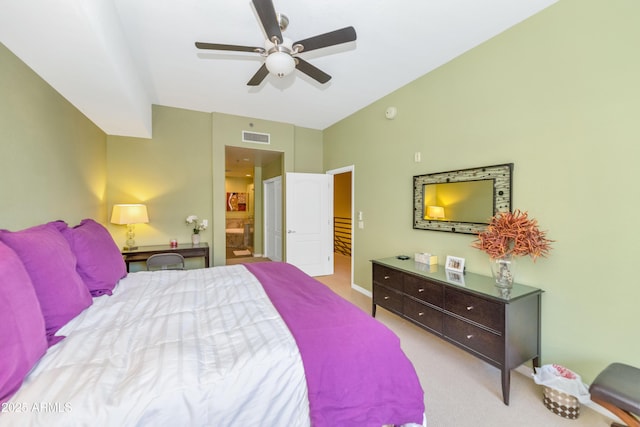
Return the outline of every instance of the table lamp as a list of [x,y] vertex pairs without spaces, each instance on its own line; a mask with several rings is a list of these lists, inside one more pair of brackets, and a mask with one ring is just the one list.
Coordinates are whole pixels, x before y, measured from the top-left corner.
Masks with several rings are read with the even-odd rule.
[[127,235],[126,246],[122,249],[127,250],[133,250],[138,248],[135,245],[135,224],[142,223],[147,223],[149,222],[146,204],[115,204],[112,211],[111,222],[114,224],[127,225]]
[[427,206],[427,217],[437,219],[441,219],[445,217],[444,212],[444,208],[440,206]]

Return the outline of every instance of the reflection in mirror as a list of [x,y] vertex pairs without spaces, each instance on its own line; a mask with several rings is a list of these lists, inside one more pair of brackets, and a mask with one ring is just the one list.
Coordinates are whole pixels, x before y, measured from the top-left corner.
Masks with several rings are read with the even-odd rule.
[[414,229],[419,229],[474,234],[484,231],[492,216],[499,212],[511,211],[511,188],[513,163],[507,164],[414,176]]
[[[444,220],[445,216],[444,211],[444,207],[440,206],[436,206],[432,204],[425,201],[426,211],[425,219]],[[427,186],[425,186],[425,193],[428,191]],[[437,195],[436,197],[432,198],[437,199]]]
[[493,180],[471,181],[425,184],[423,188],[424,196],[424,219],[431,220],[482,223],[488,224],[493,214]]

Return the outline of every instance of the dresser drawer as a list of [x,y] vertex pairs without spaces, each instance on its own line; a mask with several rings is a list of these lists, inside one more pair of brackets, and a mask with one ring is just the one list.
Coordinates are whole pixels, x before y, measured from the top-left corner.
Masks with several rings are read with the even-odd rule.
[[504,364],[504,343],[502,337],[479,327],[450,316],[444,316],[444,335],[463,346],[473,350],[500,364]]
[[373,285],[373,303],[382,307],[398,313],[402,313],[403,301],[403,297],[400,293],[388,288],[379,285],[375,283]]
[[403,293],[404,288],[403,283],[403,278],[406,276],[402,272],[395,270],[382,266],[374,264],[373,267],[373,282],[386,286],[386,287],[395,289]]
[[413,320],[439,334],[442,334],[443,326],[443,313],[433,308],[419,302],[409,297],[405,296],[403,309],[405,316]]
[[498,303],[492,302],[458,290],[447,288],[445,291],[445,310],[465,318],[501,333],[504,331],[504,306]]
[[443,285],[435,283],[410,275],[406,275],[404,281],[404,292],[407,294],[441,308],[443,307],[444,291]]

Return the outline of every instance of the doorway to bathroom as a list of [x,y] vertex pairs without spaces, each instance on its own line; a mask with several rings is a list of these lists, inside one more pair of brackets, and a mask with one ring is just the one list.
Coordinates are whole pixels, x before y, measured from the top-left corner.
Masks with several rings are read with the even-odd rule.
[[262,201],[262,182],[265,176],[281,174],[283,153],[275,151],[254,149],[241,147],[227,146],[225,150],[225,233],[226,259],[240,261],[263,256],[262,225],[263,208]]

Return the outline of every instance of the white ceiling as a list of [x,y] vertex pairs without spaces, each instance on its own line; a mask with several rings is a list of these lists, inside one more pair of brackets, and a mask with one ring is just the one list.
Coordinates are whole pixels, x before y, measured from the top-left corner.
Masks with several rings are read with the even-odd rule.
[[225,177],[248,178],[253,178],[254,174],[254,169],[256,166],[263,167],[271,163],[282,159],[282,153],[277,151],[248,148],[232,146],[225,146]]
[[334,77],[324,86],[298,71],[281,79],[270,75],[259,87],[247,87],[246,83],[261,65],[263,58],[256,54],[198,50],[195,41],[262,47],[265,38],[251,0],[0,0],[0,41],[109,135],[151,137],[151,105],[156,104],[208,112],[219,112],[288,123],[304,127],[323,129],[496,35],[557,1],[549,0],[273,0],[276,11],[288,15],[291,24],[283,34],[295,41],[348,26],[355,27],[358,41],[301,54],[302,58]]

